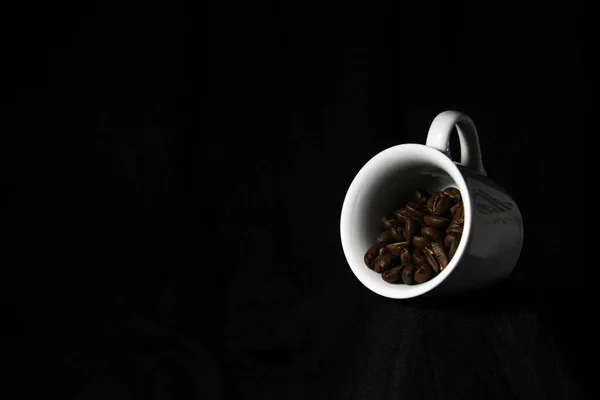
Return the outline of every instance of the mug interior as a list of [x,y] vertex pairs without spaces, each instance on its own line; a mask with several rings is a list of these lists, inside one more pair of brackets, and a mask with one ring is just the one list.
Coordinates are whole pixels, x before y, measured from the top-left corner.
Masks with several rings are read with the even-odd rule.
[[[354,273],[365,286],[379,294],[394,298],[405,298],[417,296],[430,290],[447,277],[460,257],[467,241],[470,224],[470,201],[465,182],[456,165],[444,154],[427,146],[415,144],[406,144],[393,147],[378,154],[367,163],[356,176],[349,189],[344,202],[340,227],[344,253]],[[432,194],[449,186],[456,187],[461,191],[465,205],[465,217],[464,230],[460,245],[448,266],[439,274],[426,283],[411,285],[393,284],[383,281],[380,274],[369,269],[364,263],[364,255],[382,229],[381,224],[382,217],[391,215],[394,211],[413,199],[417,189],[422,189]]]

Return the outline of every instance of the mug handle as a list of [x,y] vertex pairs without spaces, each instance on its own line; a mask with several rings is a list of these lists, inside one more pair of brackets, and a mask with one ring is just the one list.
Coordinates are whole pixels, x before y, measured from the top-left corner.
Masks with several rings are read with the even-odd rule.
[[437,149],[452,159],[449,147],[449,140],[453,127],[456,126],[459,138],[461,151],[461,159],[460,164],[473,170],[481,175],[488,176],[483,167],[477,131],[473,121],[467,115],[457,111],[452,110],[448,110],[442,112],[435,117],[430,126],[426,142],[427,146]]

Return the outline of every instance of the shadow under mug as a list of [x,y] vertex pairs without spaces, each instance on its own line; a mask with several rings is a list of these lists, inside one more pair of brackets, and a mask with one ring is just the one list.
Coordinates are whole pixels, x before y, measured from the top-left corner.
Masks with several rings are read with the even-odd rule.
[[[505,191],[488,178],[482,163],[477,131],[473,122],[467,115],[453,110],[447,110],[437,115],[431,124],[425,145],[417,144],[401,144],[382,151],[366,163],[352,181],[343,203],[340,222],[341,245],[351,270],[364,286],[382,296],[399,299],[426,295],[445,295],[483,288],[505,279],[515,267],[523,246],[523,227],[522,216],[516,203]],[[451,185],[459,189],[463,198],[465,218],[462,237],[454,256],[444,270],[427,282],[411,285],[389,283],[384,281],[380,274],[368,268],[363,261],[365,253],[381,230],[381,218],[413,198],[416,189],[421,189],[434,193]],[[453,162],[449,149],[449,139],[454,126],[458,134],[461,151],[461,162]]]

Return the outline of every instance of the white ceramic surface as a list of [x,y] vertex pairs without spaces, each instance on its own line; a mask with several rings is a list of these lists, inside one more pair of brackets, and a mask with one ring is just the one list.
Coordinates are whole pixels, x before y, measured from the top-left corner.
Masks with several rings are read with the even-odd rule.
[[[477,131],[473,122],[468,116],[457,111],[449,110],[438,114],[431,124],[425,145],[417,144],[402,144],[384,150],[368,161],[355,177],[348,190],[343,204],[340,223],[341,244],[350,268],[357,278],[369,289],[385,297],[401,299],[425,295],[445,295],[485,287],[506,278],[514,268],[519,257],[523,242],[523,225],[521,215],[517,205],[506,192],[488,178],[482,164]],[[447,267],[431,280],[422,284],[409,285],[388,283],[364,264],[364,255],[381,229],[381,218],[411,199],[416,189],[425,189],[431,193],[449,186],[457,187],[461,192],[464,204],[465,218],[463,234],[458,249]],[[449,142],[450,133],[455,126],[459,135],[462,162],[453,162],[450,157]]]

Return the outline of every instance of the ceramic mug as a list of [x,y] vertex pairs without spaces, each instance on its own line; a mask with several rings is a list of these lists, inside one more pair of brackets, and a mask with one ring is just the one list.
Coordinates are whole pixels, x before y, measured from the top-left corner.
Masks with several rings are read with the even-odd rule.
[[[340,224],[341,243],[348,263],[355,276],[370,290],[380,295],[391,298],[410,298],[422,295],[445,295],[483,288],[505,279],[515,267],[523,245],[523,222],[518,206],[504,190],[488,178],[482,163],[477,130],[472,120],[466,115],[458,111],[448,110],[437,115],[431,123],[425,145],[419,144],[401,144],[382,151],[367,162],[353,179],[343,202]],[[457,187],[462,195],[465,217],[462,237],[454,256],[444,270],[427,282],[411,285],[389,283],[384,281],[380,274],[368,268],[363,261],[365,253],[381,230],[381,219],[413,198],[416,188],[433,193],[449,186]],[[449,149],[449,139],[454,126],[458,134],[461,151],[461,162],[453,162]]]

